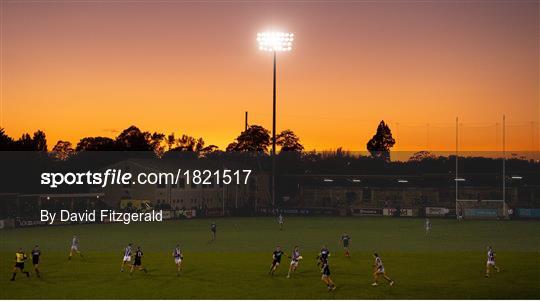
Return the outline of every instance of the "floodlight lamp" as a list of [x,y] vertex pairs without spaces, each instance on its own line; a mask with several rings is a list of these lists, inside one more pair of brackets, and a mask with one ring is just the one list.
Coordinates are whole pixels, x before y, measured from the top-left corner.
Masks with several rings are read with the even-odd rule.
[[262,32],[257,34],[257,39],[259,46],[259,50],[263,51],[276,52],[283,52],[292,50],[292,44],[294,33],[276,32]]

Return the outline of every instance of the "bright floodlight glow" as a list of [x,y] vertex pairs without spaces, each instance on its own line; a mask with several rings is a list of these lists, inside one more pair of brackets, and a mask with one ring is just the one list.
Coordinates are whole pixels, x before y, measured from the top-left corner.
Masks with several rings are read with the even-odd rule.
[[294,33],[276,32],[263,32],[261,33],[257,33],[257,39],[259,46],[259,50],[266,51],[274,52],[292,51],[292,43],[294,40]]

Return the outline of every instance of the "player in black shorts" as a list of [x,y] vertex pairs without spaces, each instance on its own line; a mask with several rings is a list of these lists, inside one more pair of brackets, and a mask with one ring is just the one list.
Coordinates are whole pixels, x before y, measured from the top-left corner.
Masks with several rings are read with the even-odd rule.
[[321,280],[326,284],[329,291],[332,291],[336,289],[336,287],[331,278],[330,277],[330,270],[328,262],[328,259],[324,259],[320,262],[322,262],[322,267],[321,271],[322,275]]
[[26,261],[27,257],[25,253],[22,248],[19,248],[15,255],[15,265],[14,265],[12,278],[9,280],[14,281],[16,276],[17,271],[19,271],[22,273],[26,274],[27,277],[30,277],[30,273],[25,271],[24,270],[24,262]]
[[215,222],[212,222],[211,227],[210,225],[211,235],[211,241],[213,241],[217,238],[216,237],[217,226]]
[[38,245],[35,245],[31,252],[32,257],[32,261],[34,269],[36,273],[37,277],[40,277],[39,264],[41,253],[41,252]]
[[136,250],[135,255],[134,261],[131,267],[130,274],[130,276],[133,272],[135,268],[136,268],[141,271],[141,270],[147,273],[147,269],[142,266],[142,259],[143,253],[139,245]]
[[284,254],[284,252],[282,251],[280,246],[277,246],[272,256],[273,259],[271,267],[269,273],[271,275],[273,275],[275,271],[280,264],[281,260],[281,258]]

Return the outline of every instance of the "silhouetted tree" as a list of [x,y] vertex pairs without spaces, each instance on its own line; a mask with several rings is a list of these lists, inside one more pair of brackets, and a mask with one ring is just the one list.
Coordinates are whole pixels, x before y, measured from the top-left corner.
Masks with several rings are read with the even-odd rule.
[[47,143],[46,136],[44,132],[40,130],[37,130],[33,135],[33,144],[34,150],[38,151],[42,151],[46,152],[47,150]]
[[153,147],[151,144],[151,134],[148,132],[142,132],[137,126],[131,126],[124,130],[117,136],[115,140],[117,145],[119,149],[123,150],[132,151],[154,151]]
[[180,151],[188,151],[192,152],[196,150],[197,139],[191,136],[183,134],[177,141],[177,147],[173,150]]
[[75,151],[72,146],[71,142],[59,140],[53,148],[51,154],[51,156],[59,160],[60,160],[64,161],[68,159],[73,155],[74,155]]
[[45,133],[39,130],[31,136],[27,133],[23,134],[19,139],[14,142],[12,150],[23,151],[47,151],[47,144],[46,140]]
[[235,141],[233,141],[233,142],[229,144],[226,148],[227,153],[228,152],[235,151],[238,147],[238,143]]
[[22,134],[20,138],[16,140],[8,136],[5,132],[3,128],[0,128],[0,150],[21,151],[38,151],[47,152],[47,143],[46,136],[44,132],[40,130],[34,132],[33,136],[31,136],[27,133]]
[[196,152],[200,152],[204,147],[205,143],[203,139],[202,138],[198,138],[200,139],[197,139],[195,146],[195,150]]
[[76,147],[76,152],[83,151],[109,151],[118,150],[117,146],[114,140],[110,138],[106,137],[86,137],[81,139],[78,143]]
[[280,146],[281,148],[280,152],[287,151],[300,152],[304,150],[303,146],[300,142],[300,138],[292,131],[288,129],[283,131],[276,136],[276,144]]
[[203,157],[207,155],[212,152],[216,151],[219,148],[215,145],[211,145],[205,146],[205,142],[203,138],[197,138],[184,134],[182,137],[177,140],[176,144],[177,146],[170,151],[174,151],[193,152],[199,156]]
[[14,141],[11,137],[6,134],[4,129],[2,128],[0,128],[0,150],[4,151],[7,150],[12,150],[14,142]]
[[205,146],[205,141],[202,139],[204,138],[198,138],[195,145],[195,152],[196,152],[202,156],[206,156],[205,155],[218,149],[219,148],[215,145],[211,145]]
[[229,151],[254,152],[260,152],[267,153],[268,147],[271,143],[270,136],[270,132],[262,126],[256,125],[251,125],[237,137],[235,141],[228,145],[226,150]]
[[[151,148],[151,150],[155,153],[160,157],[162,156],[165,150],[165,147],[163,146],[163,142],[165,139],[165,135],[161,133],[153,132],[150,136],[149,144]],[[143,132],[147,135],[150,134],[147,132]]]
[[168,150],[171,150],[173,146],[174,145],[176,144],[176,140],[174,132],[172,133],[168,135],[167,134],[167,139],[166,143],[167,141]]
[[376,134],[368,141],[367,146],[368,151],[371,153],[372,157],[382,159],[386,161],[390,161],[390,148],[392,148],[395,143],[395,139],[392,136],[390,129],[385,123],[383,119],[378,125]]
[[219,150],[218,146],[212,144],[204,147],[199,151],[200,156],[205,157],[212,153],[213,153]]
[[409,161],[418,161],[416,162],[422,161],[428,159],[436,159],[436,156],[427,151],[421,151],[414,153],[409,159]]
[[34,145],[32,137],[27,133],[25,133],[21,135],[21,137],[17,140],[14,142],[15,150],[22,151],[30,151],[34,150]]

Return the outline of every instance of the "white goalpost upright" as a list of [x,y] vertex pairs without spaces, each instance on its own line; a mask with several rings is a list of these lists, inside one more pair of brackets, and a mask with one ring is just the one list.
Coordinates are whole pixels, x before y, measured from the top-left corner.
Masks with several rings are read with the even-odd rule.
[[505,115],[503,115],[502,120],[502,199],[488,199],[484,200],[476,199],[459,199],[459,182],[467,182],[465,178],[459,176],[459,167],[458,163],[459,157],[459,118],[456,116],[456,131],[455,164],[455,206],[457,219],[468,218],[508,218],[508,208],[506,202],[506,163],[505,140]]

